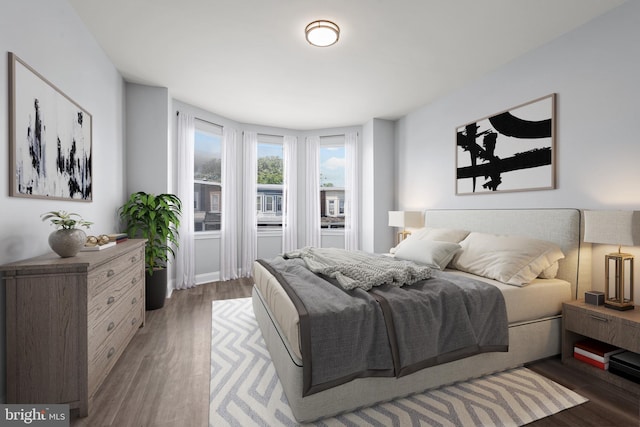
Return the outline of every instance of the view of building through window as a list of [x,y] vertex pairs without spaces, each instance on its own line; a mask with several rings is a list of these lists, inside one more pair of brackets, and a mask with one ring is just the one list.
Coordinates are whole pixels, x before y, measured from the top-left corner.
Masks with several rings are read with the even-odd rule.
[[220,230],[221,218],[221,193],[222,189],[221,180],[221,150],[222,136],[219,128],[205,123],[197,122],[195,133],[194,150],[194,209],[195,231],[209,231]]
[[284,173],[283,164],[283,145],[279,143],[260,142],[259,138],[257,149],[257,193],[256,197],[257,223],[259,230],[278,228],[282,227]]
[[341,142],[321,143],[320,150],[320,204],[321,228],[344,228],[345,220],[345,199],[344,195],[345,169],[345,148],[343,138]]

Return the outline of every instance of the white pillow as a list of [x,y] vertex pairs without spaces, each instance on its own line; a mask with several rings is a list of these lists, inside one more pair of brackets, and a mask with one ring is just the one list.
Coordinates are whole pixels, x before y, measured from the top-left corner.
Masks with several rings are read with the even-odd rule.
[[443,270],[449,263],[455,254],[460,248],[459,244],[455,243],[416,239],[412,240],[407,239],[406,243],[400,245],[396,251],[395,256],[397,258],[415,262]]
[[513,285],[523,286],[529,283],[546,269],[550,267],[560,259],[565,258],[559,247],[552,243],[536,239],[516,236],[495,235],[475,232],[471,232],[460,244],[462,249],[457,253],[451,263],[453,268]]
[[554,262],[552,265],[545,269],[540,273],[538,277],[540,278],[547,279],[552,279],[556,277],[559,269],[559,265],[558,262]]
[[395,247],[390,249],[390,253],[395,253],[399,247],[409,241],[416,240],[426,240],[458,243],[464,239],[469,233],[470,231],[453,229],[443,228],[424,227],[414,232],[401,242]]

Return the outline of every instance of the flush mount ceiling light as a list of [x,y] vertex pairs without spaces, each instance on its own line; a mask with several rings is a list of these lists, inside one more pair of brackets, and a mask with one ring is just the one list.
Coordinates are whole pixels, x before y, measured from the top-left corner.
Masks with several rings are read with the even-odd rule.
[[340,32],[339,26],[330,21],[324,20],[318,20],[312,22],[306,26],[305,31],[306,40],[312,45],[320,47],[325,47],[333,45],[338,41]]

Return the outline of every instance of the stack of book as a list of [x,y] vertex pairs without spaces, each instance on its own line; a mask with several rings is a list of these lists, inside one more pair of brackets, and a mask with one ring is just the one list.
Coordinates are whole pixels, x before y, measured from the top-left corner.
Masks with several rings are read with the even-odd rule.
[[128,239],[128,235],[125,233],[116,233],[112,234],[108,234],[108,235],[110,242],[122,243]]
[[585,339],[575,343],[574,348],[574,358],[603,370],[608,370],[610,358],[613,355],[623,352],[624,350],[609,344],[604,343],[593,339]]

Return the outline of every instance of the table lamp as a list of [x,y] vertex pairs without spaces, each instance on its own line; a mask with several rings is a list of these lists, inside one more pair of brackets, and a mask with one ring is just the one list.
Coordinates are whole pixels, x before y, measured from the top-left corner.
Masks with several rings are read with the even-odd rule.
[[394,227],[401,227],[404,229],[397,234],[397,243],[399,243],[405,239],[412,233],[406,230],[406,227],[411,227],[418,228],[423,226],[423,213],[420,211],[389,211],[389,226]]
[[605,306],[617,310],[629,310],[634,308],[633,295],[633,265],[634,255],[627,253],[621,253],[620,246],[634,246],[640,243],[640,212],[634,211],[584,211],[585,225],[584,242],[591,243],[618,245],[618,252],[610,253],[605,256]]

